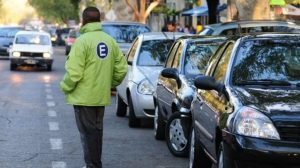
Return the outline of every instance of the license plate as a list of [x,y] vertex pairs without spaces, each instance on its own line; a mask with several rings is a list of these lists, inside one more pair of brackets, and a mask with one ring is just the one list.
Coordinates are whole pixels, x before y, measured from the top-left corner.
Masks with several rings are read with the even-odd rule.
[[30,64],[36,64],[36,60],[25,60],[25,63]]

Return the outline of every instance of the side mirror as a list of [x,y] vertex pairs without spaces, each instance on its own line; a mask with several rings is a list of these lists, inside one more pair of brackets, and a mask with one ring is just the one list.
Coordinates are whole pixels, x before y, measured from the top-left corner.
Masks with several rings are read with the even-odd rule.
[[161,75],[166,78],[168,78],[175,79],[177,83],[178,87],[179,88],[180,88],[182,83],[181,82],[180,78],[179,77],[179,73],[177,69],[175,68],[166,68],[162,70]]
[[194,83],[196,87],[196,88],[204,90],[215,90],[219,93],[223,93],[224,89],[224,85],[216,82],[214,78],[210,76],[200,76],[195,79]]

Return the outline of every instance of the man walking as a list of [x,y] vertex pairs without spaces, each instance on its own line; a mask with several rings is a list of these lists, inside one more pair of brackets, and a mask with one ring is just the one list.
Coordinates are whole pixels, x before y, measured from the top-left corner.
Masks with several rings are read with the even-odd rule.
[[76,122],[78,129],[80,133],[82,146],[83,146],[84,158],[87,168],[102,168],[102,164],[101,160],[102,150],[103,120],[105,106],[111,104],[111,88],[120,84],[127,73],[127,64],[125,59],[115,40],[107,34],[102,31],[100,20],[100,13],[98,9],[94,7],[87,7],[83,12],[82,17],[83,19],[80,34],[81,34],[73,45],[65,65],[66,73],[60,84],[60,86],[66,97],[67,104],[72,104],[74,107]]

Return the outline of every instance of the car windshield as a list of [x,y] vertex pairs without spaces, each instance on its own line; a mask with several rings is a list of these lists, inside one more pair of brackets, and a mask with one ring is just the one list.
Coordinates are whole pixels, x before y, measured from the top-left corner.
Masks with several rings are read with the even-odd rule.
[[132,43],[133,41],[139,34],[147,32],[151,32],[150,31],[146,26],[136,25],[102,25],[102,30],[111,36],[119,43]]
[[184,67],[184,71],[187,76],[192,76],[201,74],[205,74],[204,73],[207,67],[207,64],[211,56],[216,52],[217,48],[221,45],[223,40],[219,40],[219,42],[211,42],[195,41],[188,44],[186,50],[185,54]]
[[18,44],[26,44],[43,45],[50,45],[51,42],[48,36],[44,35],[25,34],[19,34],[21,35],[17,35],[15,43]]
[[20,28],[0,28],[0,37],[9,37],[13,38],[18,31],[23,30]]
[[144,41],[141,46],[138,58],[137,65],[142,66],[161,66],[165,63],[168,52],[174,41],[172,40],[152,40],[150,41]]
[[300,43],[299,39],[273,39],[269,40],[265,39],[259,40],[253,40],[242,43],[236,57],[233,68],[233,84],[240,85],[244,85],[248,84],[253,85],[259,84],[276,85],[288,86],[292,84],[296,84],[300,82]]

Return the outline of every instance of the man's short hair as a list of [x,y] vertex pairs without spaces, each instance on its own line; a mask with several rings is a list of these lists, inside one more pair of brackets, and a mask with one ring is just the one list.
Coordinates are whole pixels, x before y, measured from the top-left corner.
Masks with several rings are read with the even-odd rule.
[[88,8],[84,9],[82,16],[84,22],[88,23],[95,22],[100,22],[100,11],[95,7],[86,7]]

